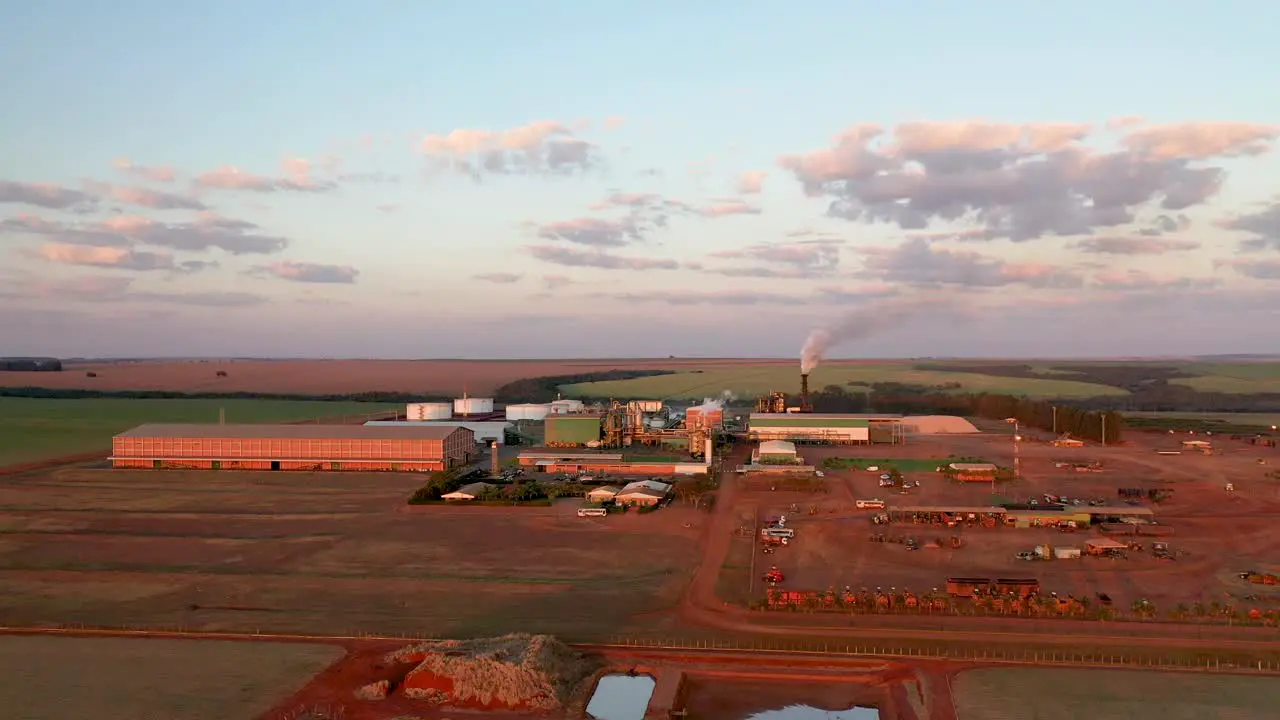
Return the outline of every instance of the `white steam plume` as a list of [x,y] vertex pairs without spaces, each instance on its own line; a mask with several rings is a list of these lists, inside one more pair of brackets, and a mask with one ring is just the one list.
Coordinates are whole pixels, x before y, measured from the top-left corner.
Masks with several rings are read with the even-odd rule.
[[886,329],[905,322],[915,315],[931,308],[945,307],[947,301],[939,296],[914,296],[907,298],[893,298],[867,304],[839,318],[829,325],[814,329],[807,338],[801,350],[801,374],[808,374],[820,364],[829,350],[840,345],[868,338]]

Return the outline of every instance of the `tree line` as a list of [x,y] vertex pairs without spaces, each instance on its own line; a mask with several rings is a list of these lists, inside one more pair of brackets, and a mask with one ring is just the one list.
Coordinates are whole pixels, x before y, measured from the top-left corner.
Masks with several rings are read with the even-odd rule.
[[438,393],[423,394],[414,393],[376,391],[342,394],[292,394],[245,392],[185,392],[158,390],[107,390],[31,387],[0,387],[0,397],[67,400],[90,399],[236,400],[307,401],[332,402],[362,402],[384,404],[449,401],[450,395]]
[[1076,406],[1003,394],[947,392],[955,388],[914,386],[894,383],[876,383],[863,386],[867,392],[850,392],[837,385],[830,385],[811,395],[814,412],[847,413],[939,414],[970,416],[999,420],[1014,418],[1024,426],[1070,434],[1076,438],[1098,442],[1116,443],[1122,439],[1125,426],[1124,417],[1116,412],[1087,410]]

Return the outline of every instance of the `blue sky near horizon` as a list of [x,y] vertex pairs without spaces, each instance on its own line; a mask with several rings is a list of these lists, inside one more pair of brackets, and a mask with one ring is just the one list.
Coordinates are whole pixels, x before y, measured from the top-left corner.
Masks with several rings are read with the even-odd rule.
[[[1277,351],[1258,323],[1275,322],[1280,277],[1279,96],[1265,91],[1280,60],[1280,6],[1262,2],[896,3],[619,3],[339,2],[99,3],[69,0],[0,9],[0,92],[11,101],[0,115],[0,329],[8,354],[446,356],[791,355],[811,330],[858,310],[915,296],[943,296],[956,317],[913,310],[889,326],[859,331],[833,353],[849,355],[1101,355]],[[477,158],[456,152],[466,139],[506,145],[492,160],[524,171],[470,175],[440,164]],[[860,153],[831,152],[837,134],[868,122],[884,128]],[[1222,168],[1221,184],[1199,171]]]

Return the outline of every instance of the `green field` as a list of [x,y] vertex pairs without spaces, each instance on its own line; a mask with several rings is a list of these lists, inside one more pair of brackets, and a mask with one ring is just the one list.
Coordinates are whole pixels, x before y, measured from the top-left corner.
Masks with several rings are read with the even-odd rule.
[[267,423],[364,414],[400,407],[373,403],[263,400],[78,399],[72,400],[0,397],[0,466],[36,461],[67,455],[109,449],[112,436],[141,424],[151,422],[218,422],[220,407],[224,410],[227,423]]
[[[887,459],[865,458],[841,458],[828,458],[823,461],[823,467],[827,469],[855,469],[864,470],[870,467],[876,467],[880,468],[879,472],[887,472],[893,468],[901,472],[935,472],[939,467],[944,466],[952,462],[962,461],[936,458],[901,458]],[[962,462],[977,462],[979,461],[966,460]]]
[[[740,397],[754,397],[773,391],[798,392],[799,371],[797,366],[778,365],[766,367],[741,365],[707,366],[697,371],[624,380],[568,385],[561,387],[566,396],[586,397],[671,398],[691,399],[720,395],[725,389]],[[828,385],[840,385],[851,391],[850,382],[878,383],[891,382],[914,385],[939,386],[956,382],[963,391],[1003,393],[1036,397],[1084,397],[1127,394],[1124,390],[1104,385],[1077,381],[1006,377],[976,373],[915,370],[912,362],[887,362],[882,364],[830,365],[818,367],[810,376],[810,388],[817,391]]]
[[1203,424],[1212,431],[1214,425],[1220,425],[1227,428],[1250,428],[1260,430],[1266,430],[1273,426],[1280,426],[1280,413],[1224,413],[1202,412],[1124,412],[1126,418],[1166,421],[1166,424],[1174,424],[1173,421],[1184,420]]
[[67,718],[94,718],[100,720],[136,720],[146,718],[177,720],[219,720],[262,716],[306,684],[316,674],[342,656],[342,647],[324,645],[161,639],[45,637],[0,637],[0,664],[5,680],[0,683],[0,707],[6,708],[3,717],[30,720],[63,720]]
[[[1262,393],[1280,393],[1280,362],[1100,361],[1069,360],[1053,361],[990,360],[888,361],[853,364],[836,362],[818,367],[810,376],[810,387],[816,392],[829,385],[838,385],[853,393],[860,387],[848,383],[899,383],[907,385],[945,387],[972,393],[988,392],[1031,397],[1062,399],[1129,395],[1136,381],[1162,379],[1200,391],[1247,395]],[[740,397],[756,397],[772,391],[795,393],[799,387],[798,365],[724,364],[711,364],[669,375],[562,386],[562,391],[568,396],[669,399],[698,399],[728,391]]]
[[957,720],[1060,720],[1087,718],[1094,720],[1121,720],[1153,718],[1164,720],[1202,720],[1223,718],[1258,719],[1276,717],[1275,701],[1280,695],[1280,681],[1273,677],[1179,674],[1123,670],[1029,669],[984,668],[960,673],[952,683]]

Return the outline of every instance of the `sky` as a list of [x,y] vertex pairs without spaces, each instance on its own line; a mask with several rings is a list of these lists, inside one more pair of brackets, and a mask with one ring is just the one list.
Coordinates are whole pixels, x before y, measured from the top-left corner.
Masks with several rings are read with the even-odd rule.
[[801,2],[498,3],[429,1],[103,2],[63,0],[0,7],[0,264],[0,355],[465,358],[662,357],[794,357],[815,329],[836,340],[828,353],[843,357],[1068,357],[1280,352],[1280,94],[1269,91],[1280,63],[1280,4],[1223,2]]

